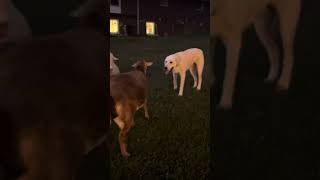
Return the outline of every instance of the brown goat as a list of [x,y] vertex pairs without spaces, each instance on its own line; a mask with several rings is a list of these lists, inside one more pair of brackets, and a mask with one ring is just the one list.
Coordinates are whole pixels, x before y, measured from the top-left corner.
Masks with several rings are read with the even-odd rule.
[[120,130],[119,135],[119,141],[121,153],[124,156],[131,156],[127,151],[127,145],[126,141],[128,132],[129,132],[130,128],[134,126],[134,118],[135,112],[143,106],[144,108],[145,118],[149,119],[149,115],[147,107],[147,80],[146,75],[147,67],[151,66],[153,63],[142,60],[137,62],[132,66],[136,69],[133,71],[116,75],[110,76],[110,95],[114,98],[116,110],[118,117],[114,119]]

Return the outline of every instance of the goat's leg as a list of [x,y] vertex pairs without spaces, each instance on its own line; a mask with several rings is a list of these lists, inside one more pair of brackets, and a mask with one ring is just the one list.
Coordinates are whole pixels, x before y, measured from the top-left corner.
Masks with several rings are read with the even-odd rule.
[[149,116],[148,108],[147,107],[148,105],[147,104],[148,102],[146,97],[143,107],[144,105],[144,115],[146,119],[147,119],[151,118]]
[[[119,141],[121,153],[124,157],[129,157],[130,155],[127,150],[127,134],[129,131],[132,125],[133,124],[129,122],[127,123],[126,123],[124,127],[122,128],[124,129],[120,129],[119,137]],[[131,121],[133,122],[133,117]]]
[[127,152],[127,143],[126,145],[127,138],[127,134],[132,126],[134,125],[134,118],[133,120],[134,112],[135,112],[133,107],[132,109],[130,106],[124,106],[121,112],[119,112],[119,116],[115,119],[115,121],[118,126],[120,130],[118,139],[120,147],[121,153],[124,157],[127,157],[131,155]]
[[227,37],[224,39],[226,46],[226,52],[227,50],[226,57],[226,62],[225,77],[223,83],[223,91],[219,106],[222,108],[227,109],[232,108],[232,104],[237,73],[239,57],[239,54],[241,46],[241,35],[242,35],[241,31],[231,31],[233,32],[228,32],[225,37]]

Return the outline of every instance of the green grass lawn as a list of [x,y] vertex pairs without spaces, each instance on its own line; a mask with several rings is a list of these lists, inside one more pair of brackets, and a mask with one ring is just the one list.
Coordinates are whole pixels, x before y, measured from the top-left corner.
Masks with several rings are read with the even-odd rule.
[[[148,71],[149,77],[149,82],[148,106],[151,119],[146,121],[143,116],[143,108],[136,113],[135,120],[135,126],[130,131],[128,135],[128,152],[132,154],[128,159],[121,156],[117,139],[119,130],[114,122],[111,127],[112,138],[111,153],[111,171],[112,179],[208,179],[209,145],[210,93],[209,83],[210,82],[208,50],[209,46],[209,38],[205,36],[199,37],[156,37],[152,38],[144,37],[112,37],[110,43],[112,53],[120,59],[118,64],[121,72],[126,72],[134,69],[130,66],[139,59],[151,59],[154,63]],[[203,85],[201,91],[199,92],[192,88],[193,82],[192,77],[188,71],[183,97],[178,97],[178,91],[173,91],[172,75],[165,75],[163,69],[163,61],[167,55],[192,47],[196,47],[202,49],[205,54],[205,67],[203,75]]]

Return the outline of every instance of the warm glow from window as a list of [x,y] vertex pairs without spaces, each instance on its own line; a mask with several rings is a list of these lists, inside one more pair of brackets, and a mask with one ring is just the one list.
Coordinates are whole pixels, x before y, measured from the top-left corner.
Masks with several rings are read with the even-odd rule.
[[146,22],[146,34],[149,35],[155,35],[155,23],[153,22]]
[[110,19],[110,33],[113,34],[119,34],[119,20],[115,19]]

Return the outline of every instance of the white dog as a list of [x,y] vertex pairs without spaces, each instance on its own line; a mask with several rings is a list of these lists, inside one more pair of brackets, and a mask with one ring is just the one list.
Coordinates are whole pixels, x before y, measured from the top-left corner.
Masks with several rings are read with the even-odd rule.
[[120,72],[119,68],[118,67],[114,62],[115,60],[119,60],[118,58],[113,55],[114,54],[110,52],[110,59],[109,57],[110,63],[110,75],[112,75],[119,74]]
[[279,89],[286,90],[289,88],[294,61],[294,40],[296,29],[300,14],[300,0],[211,0],[210,13],[210,32],[214,37],[219,35],[226,47],[226,63],[225,78],[223,84],[223,91],[219,106],[222,108],[232,108],[232,103],[240,51],[242,43],[242,34],[250,25],[254,25],[257,34],[259,38],[266,50],[269,58],[270,68],[266,81],[275,81],[279,73],[279,49],[272,31],[274,19],[269,15],[272,15],[269,7],[273,7],[277,12],[280,24],[280,32],[282,37],[283,53],[283,68],[277,85]]
[[180,79],[180,83],[179,96],[183,96],[184,85],[185,81],[186,71],[189,70],[194,80],[194,83],[193,88],[197,87],[197,91],[201,89],[202,79],[202,75],[204,64],[204,56],[203,51],[197,48],[192,48],[184,51],[178,52],[174,54],[167,56],[164,62],[164,67],[166,74],[172,72],[173,76],[173,80],[174,90],[178,89],[177,88],[177,74],[179,74],[181,78]]

